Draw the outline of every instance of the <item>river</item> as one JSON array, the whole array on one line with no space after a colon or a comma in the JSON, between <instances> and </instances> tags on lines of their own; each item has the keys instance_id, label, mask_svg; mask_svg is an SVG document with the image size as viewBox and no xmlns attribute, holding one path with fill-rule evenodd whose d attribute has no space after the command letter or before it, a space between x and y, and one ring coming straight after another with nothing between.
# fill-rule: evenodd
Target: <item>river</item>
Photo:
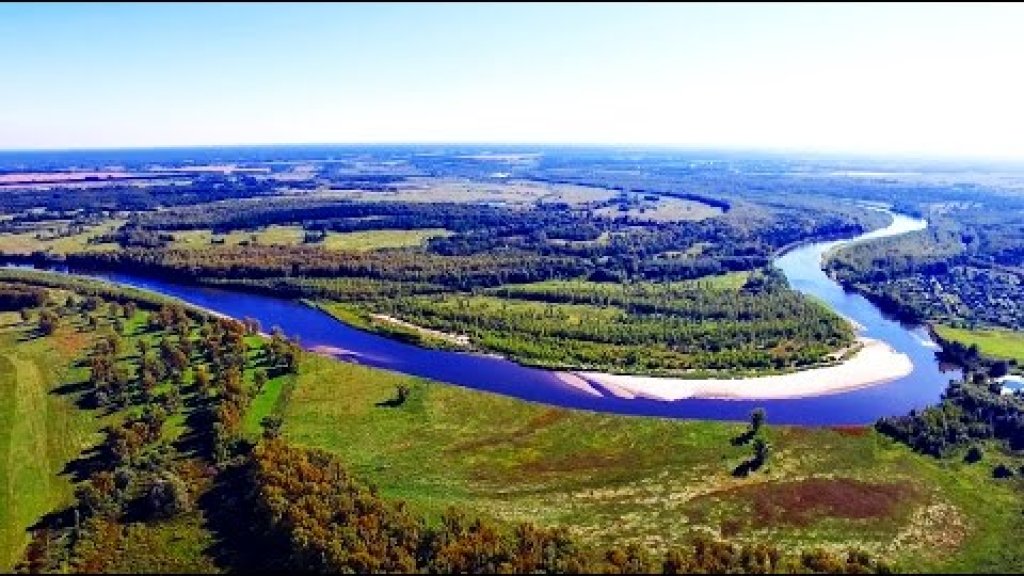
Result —
<instances>
[{"instance_id":1,"label":"river","mask_svg":"<svg viewBox=\"0 0 1024 576\"><path fill-rule=\"evenodd\" d=\"M775 260L795 290L820 298L835 310L865 327L861 334L881 340L910 357L915 369L907 376L881 385L825 396L783 400L727 400L685 399L673 401L619 398L595 385L604 395L596 396L566 383L555 372L522 366L496 356L425 349L355 329L317 310L289 300L237 291L169 282L165 280L116 272L75 272L168 295L235 318L254 317L267 329L279 325L288 337L297 337L305 348L328 347L345 351L336 354L345 360L550 405L621 414L719 420L746 420L754 407L764 407L771 423L813 425L843 425L871 423L882 416L900 414L935 403L951 378L959 378L959 372L942 372L935 357L936 346L923 327L905 325L887 316L861 295L848 293L821 270L822 255L834 247L871 238L897 235L924 228L927 222L893 213L893 222L886 227L849 240L816 243L798 247Z\"/></svg>"}]
</instances>

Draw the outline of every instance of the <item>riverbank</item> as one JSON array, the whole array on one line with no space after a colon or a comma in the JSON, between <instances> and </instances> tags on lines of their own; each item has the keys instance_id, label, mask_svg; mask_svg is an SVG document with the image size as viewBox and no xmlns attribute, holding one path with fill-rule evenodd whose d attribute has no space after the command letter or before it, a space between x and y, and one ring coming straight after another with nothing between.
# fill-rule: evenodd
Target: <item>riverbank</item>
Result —
<instances>
[{"instance_id":1,"label":"riverbank","mask_svg":"<svg viewBox=\"0 0 1024 576\"><path fill-rule=\"evenodd\" d=\"M612 374L597 372L572 372L592 387L597 385L617 397L628 398L640 397L668 401L692 398L729 400L769 400L803 398L844 392L892 381L908 375L913 371L913 364L908 356L895 350L885 342L860 336L861 349L851 358L834 366L810 369L787 374L735 379L686 379Z\"/></svg>"}]
</instances>

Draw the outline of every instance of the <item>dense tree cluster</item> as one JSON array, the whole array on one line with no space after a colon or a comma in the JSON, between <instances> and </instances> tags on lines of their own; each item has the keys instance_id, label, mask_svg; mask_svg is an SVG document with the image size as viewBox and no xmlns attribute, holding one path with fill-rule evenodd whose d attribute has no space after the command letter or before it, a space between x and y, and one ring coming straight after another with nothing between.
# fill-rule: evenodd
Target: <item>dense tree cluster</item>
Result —
<instances>
[{"instance_id":1,"label":"dense tree cluster","mask_svg":"<svg viewBox=\"0 0 1024 576\"><path fill-rule=\"evenodd\" d=\"M979 375L978 382L952 382L939 404L901 416L883 418L875 425L879 431L909 445L917 451L939 457L948 456L961 450L976 441L994 439L1002 441L1012 450L1024 450L1024 398L1018 395L1001 395L998 384L991 387L983 375Z\"/></svg>"},{"instance_id":2,"label":"dense tree cluster","mask_svg":"<svg viewBox=\"0 0 1024 576\"><path fill-rule=\"evenodd\" d=\"M432 295L393 298L376 304L378 310L424 327L469 336L471 340L527 363L612 369L628 368L649 371L776 369L822 363L832 351L853 344L852 332L845 321L788 289L776 271L752 274L743 290L712 289L700 283L664 283L608 284L576 281L505 287L489 290L486 297Z\"/></svg>"},{"instance_id":3,"label":"dense tree cluster","mask_svg":"<svg viewBox=\"0 0 1024 576\"><path fill-rule=\"evenodd\" d=\"M861 243L838 250L828 262L829 270L843 283L863 293L884 308L912 321L937 321L958 326L998 326L1018 330L1024 328L1024 219L1020 216L1024 203L1014 198L1004 198L992 195L979 202L933 207L924 213L930 223L927 229L904 236Z\"/></svg>"},{"instance_id":4,"label":"dense tree cluster","mask_svg":"<svg viewBox=\"0 0 1024 576\"><path fill-rule=\"evenodd\" d=\"M276 193L273 183L243 175L239 176L212 174L190 177L188 183L164 183L159 180L182 179L181 174L165 176L157 174L140 176L138 180L157 181L148 186L138 186L122 181L99 187L73 188L73 193L59 186L48 189L5 189L0 196L0 213L15 214L26 210L44 208L50 218L68 213L77 214L99 214L115 211L128 211L147 210L164 206L190 205L200 203L239 198L248 198ZM24 216L18 216L16 221L26 221Z\"/></svg>"},{"instance_id":5,"label":"dense tree cluster","mask_svg":"<svg viewBox=\"0 0 1024 576\"><path fill-rule=\"evenodd\" d=\"M16 311L25 308L34 308L44 305L47 301L47 294L45 289L35 286L10 282L0 282L0 311Z\"/></svg>"},{"instance_id":6,"label":"dense tree cluster","mask_svg":"<svg viewBox=\"0 0 1024 576\"><path fill-rule=\"evenodd\" d=\"M119 302L94 296L71 296L59 309L70 324L73 320L92 342L84 360L87 372L78 406L98 409L110 418L102 443L86 452L70 468L78 478L74 506L46 521L27 550L25 569L48 572L59 568L90 572L103 571L134 523L166 520L189 512L220 470L249 451L241 427L249 402L268 383L268 373L281 374L298 369L299 347L278 332L265 342L250 338L258 329L257 323L210 317L167 300L144 316L137 317L138 304L125 292ZM40 311L41 319L54 312L51 306ZM125 346L126 334L132 334L135 345Z\"/></svg>"}]
</instances>

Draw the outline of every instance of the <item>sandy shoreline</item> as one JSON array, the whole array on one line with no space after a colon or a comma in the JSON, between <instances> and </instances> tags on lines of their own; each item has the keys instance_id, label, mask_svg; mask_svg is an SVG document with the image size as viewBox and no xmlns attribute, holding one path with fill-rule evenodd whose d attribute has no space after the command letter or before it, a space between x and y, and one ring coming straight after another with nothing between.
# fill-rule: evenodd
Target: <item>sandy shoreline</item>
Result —
<instances>
[{"instance_id":1,"label":"sandy shoreline","mask_svg":"<svg viewBox=\"0 0 1024 576\"><path fill-rule=\"evenodd\" d=\"M896 351L885 342L860 336L858 340L864 347L851 358L835 366L815 368L787 374L731 379L689 379L666 377L622 375L593 372L572 372L588 383L591 390L596 385L619 397L643 397L664 400L676 400L688 398L746 400L790 399L825 395L848 391L888 382L912 373L913 365L908 355Z\"/></svg>"},{"instance_id":2,"label":"sandy shoreline","mask_svg":"<svg viewBox=\"0 0 1024 576\"><path fill-rule=\"evenodd\" d=\"M413 330L428 336L448 341L460 346L467 347L471 344L468 336L447 333L423 327L391 316L380 314L370 314L370 317L374 320L383 322Z\"/></svg>"}]
</instances>

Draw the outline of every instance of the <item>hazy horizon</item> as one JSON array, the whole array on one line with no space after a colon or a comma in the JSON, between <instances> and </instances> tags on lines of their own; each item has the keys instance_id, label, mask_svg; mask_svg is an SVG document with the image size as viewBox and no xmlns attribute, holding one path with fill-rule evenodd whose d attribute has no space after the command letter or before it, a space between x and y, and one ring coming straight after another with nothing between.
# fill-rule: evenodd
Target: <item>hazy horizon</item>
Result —
<instances>
[{"instance_id":1,"label":"hazy horizon","mask_svg":"<svg viewBox=\"0 0 1024 576\"><path fill-rule=\"evenodd\" d=\"M311 145L604 146L952 160L1024 160L1024 117L1016 108L1024 89L1012 72L1024 43L1015 33L1024 22L1024 7L999 5L575 5L410 4L286 5L10 5L0 7L0 59L11 87L0 96L0 151Z\"/></svg>"}]
</instances>

